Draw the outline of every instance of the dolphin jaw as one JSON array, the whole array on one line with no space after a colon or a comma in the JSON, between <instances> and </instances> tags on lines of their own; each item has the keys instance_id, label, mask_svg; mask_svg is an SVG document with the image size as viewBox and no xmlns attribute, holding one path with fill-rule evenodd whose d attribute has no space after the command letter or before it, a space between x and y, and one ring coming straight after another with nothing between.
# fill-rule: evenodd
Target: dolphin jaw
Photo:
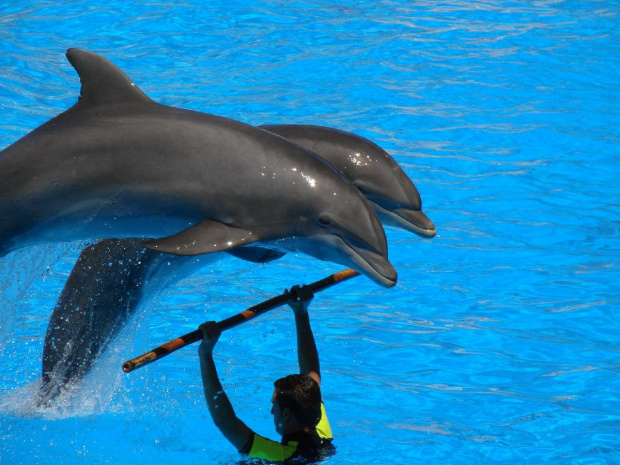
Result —
<instances>
[{"instance_id":1,"label":"dolphin jaw","mask_svg":"<svg viewBox=\"0 0 620 465\"><path fill-rule=\"evenodd\" d=\"M422 237L431 238L436 235L436 231L434 223L420 210L414 210L406 208L396 208L389 210L371 200L372 205L384 224L406 230L414 233Z\"/></svg>"},{"instance_id":2,"label":"dolphin jaw","mask_svg":"<svg viewBox=\"0 0 620 465\"><path fill-rule=\"evenodd\" d=\"M381 254L364 247L359 247L342 238L332 234L317 234L310 236L297 236L294 241L281 242L280 246L285 246L290 250L298 251L322 260L337 263L354 269L365 275L374 282L384 287L393 287L397 281L397 273L387 258Z\"/></svg>"}]
</instances>

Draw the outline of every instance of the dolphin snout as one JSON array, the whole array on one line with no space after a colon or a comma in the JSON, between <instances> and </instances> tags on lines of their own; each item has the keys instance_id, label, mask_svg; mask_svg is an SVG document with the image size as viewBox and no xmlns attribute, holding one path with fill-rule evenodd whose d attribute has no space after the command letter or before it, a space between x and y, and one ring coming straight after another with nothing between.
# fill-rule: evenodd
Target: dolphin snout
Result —
<instances>
[{"instance_id":1,"label":"dolphin snout","mask_svg":"<svg viewBox=\"0 0 620 465\"><path fill-rule=\"evenodd\" d=\"M378 284L384 287L393 287L397 281L397 272L387 258L387 251L379 250L364 241L358 240L351 240L354 238L350 237L343 240L350 252L350 258L354 263L349 265L361 272Z\"/></svg>"},{"instance_id":2,"label":"dolphin snout","mask_svg":"<svg viewBox=\"0 0 620 465\"><path fill-rule=\"evenodd\" d=\"M424 237L434 237L436 234L435 224L421 211L412 210L403 208L394 209L394 214L403 220L406 228L415 233Z\"/></svg>"},{"instance_id":3,"label":"dolphin snout","mask_svg":"<svg viewBox=\"0 0 620 465\"><path fill-rule=\"evenodd\" d=\"M384 287L393 287L397 282L397 272L388 259L380 255L372 253L362 254L362 255L366 262L372 267L375 272L369 275L367 275L378 284Z\"/></svg>"},{"instance_id":4,"label":"dolphin snout","mask_svg":"<svg viewBox=\"0 0 620 465\"><path fill-rule=\"evenodd\" d=\"M436 235L436 231L434 223L421 211L405 207L398 207L382 205L376 201L370 201L373 207L385 225L401 228L414 233L422 237L431 238Z\"/></svg>"}]
</instances>

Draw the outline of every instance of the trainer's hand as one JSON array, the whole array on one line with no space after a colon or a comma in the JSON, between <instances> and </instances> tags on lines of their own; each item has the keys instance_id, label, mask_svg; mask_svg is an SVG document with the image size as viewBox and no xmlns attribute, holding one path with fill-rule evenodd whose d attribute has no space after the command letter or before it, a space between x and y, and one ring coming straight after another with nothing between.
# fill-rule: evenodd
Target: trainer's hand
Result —
<instances>
[{"instance_id":1,"label":"trainer's hand","mask_svg":"<svg viewBox=\"0 0 620 465\"><path fill-rule=\"evenodd\" d=\"M203 335L203 339L199 347L199 354L201 355L212 354L214 346L215 346L221 335L221 331L219 327L215 321L209 321L202 324L199 328Z\"/></svg>"},{"instance_id":2,"label":"trainer's hand","mask_svg":"<svg viewBox=\"0 0 620 465\"><path fill-rule=\"evenodd\" d=\"M294 299L288 304L293 310L296 315L304 315L308 313L308 308L310 303L314 297L312 290L307 286L300 286L296 285L291 288L291 292L295 295Z\"/></svg>"}]
</instances>

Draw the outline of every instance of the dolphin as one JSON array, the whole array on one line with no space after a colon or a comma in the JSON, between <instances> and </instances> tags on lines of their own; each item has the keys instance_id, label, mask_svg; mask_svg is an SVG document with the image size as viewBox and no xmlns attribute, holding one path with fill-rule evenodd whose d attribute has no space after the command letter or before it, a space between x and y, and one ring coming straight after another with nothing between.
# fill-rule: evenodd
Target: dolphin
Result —
<instances>
[{"instance_id":1,"label":"dolphin","mask_svg":"<svg viewBox=\"0 0 620 465\"><path fill-rule=\"evenodd\" d=\"M436 233L434 224L422 211L422 202L419 192L400 166L386 151L367 138L348 132L328 127L298 124L266 124L258 127L281 136L323 157L351 181L370 202L384 224L404 229L415 233L423 237L433 237Z\"/></svg>"},{"instance_id":2,"label":"dolphin","mask_svg":"<svg viewBox=\"0 0 620 465\"><path fill-rule=\"evenodd\" d=\"M143 248L140 239L108 239L88 246L83 250L67 281L50 319L44 345L42 364L42 381L39 399L41 403L50 403L62 390L63 386L77 381L87 374L111 341L136 311L141 302L213 262L220 254L209 254L210 260L164 254ZM390 216L382 216L383 222L430 238L436 232L432 221L421 212L421 201L418 191L394 159L372 141L352 133L327 127L306 125L271 125L259 126L276 134L288 136L289 140L312 151L341 171L366 196L374 199L371 203L376 210L389 209L409 210L410 214L400 220L390 221ZM281 253L250 246L229 251L232 255L254 262L266 262L279 258Z\"/></svg>"},{"instance_id":3,"label":"dolphin","mask_svg":"<svg viewBox=\"0 0 620 465\"><path fill-rule=\"evenodd\" d=\"M353 268L385 287L395 286L397 274L387 257L387 243L383 228L371 205L341 173L315 154L265 130L227 118L158 104L145 95L119 68L98 54L78 49L68 49L66 56L80 77L82 86L79 100L75 105L23 137L0 153L0 257L20 247L41 242L133 237L152 238L143 243L147 248L177 255L197 255L224 251L257 243L279 251L295 251Z\"/></svg>"}]
</instances>

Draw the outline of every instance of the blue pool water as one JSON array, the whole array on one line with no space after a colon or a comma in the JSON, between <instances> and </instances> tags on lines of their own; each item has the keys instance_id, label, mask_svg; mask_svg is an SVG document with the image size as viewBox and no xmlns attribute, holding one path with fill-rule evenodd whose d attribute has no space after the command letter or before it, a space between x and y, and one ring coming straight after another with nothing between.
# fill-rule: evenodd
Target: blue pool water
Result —
<instances>
[{"instance_id":1,"label":"blue pool water","mask_svg":"<svg viewBox=\"0 0 620 465\"><path fill-rule=\"evenodd\" d=\"M0 147L4 147L76 102L80 81L63 56L67 47L89 48L115 61L149 96L162 103L219 114L251 123L310 123L338 127L371 138L395 157L420 190L425 210L438 227L438 237L428 241L400 231L387 230L391 260L399 272L399 286L384 290L362 276L317 295L311 310L324 373L324 397L336 437L337 453L326 464L408 463L542 463L599 464L620 462L620 363L619 342L620 180L620 1L370 1L346 2L308 1L154 2L72 0L67 2L0 2ZM236 463L240 458L213 426L203 401L194 346L128 375L120 371L121 362L195 328L203 320L224 318L275 294L291 284L314 281L341 268L300 255L253 268L235 259L222 260L154 298L105 354L93 373L54 409L40 410L33 403L47 321L82 244L71 243L20 250L0 260L0 464ZM275 438L269 410L272 380L295 369L294 334L290 312L281 309L225 334L216 349L220 375L240 417L259 432Z\"/></svg>"}]
</instances>

